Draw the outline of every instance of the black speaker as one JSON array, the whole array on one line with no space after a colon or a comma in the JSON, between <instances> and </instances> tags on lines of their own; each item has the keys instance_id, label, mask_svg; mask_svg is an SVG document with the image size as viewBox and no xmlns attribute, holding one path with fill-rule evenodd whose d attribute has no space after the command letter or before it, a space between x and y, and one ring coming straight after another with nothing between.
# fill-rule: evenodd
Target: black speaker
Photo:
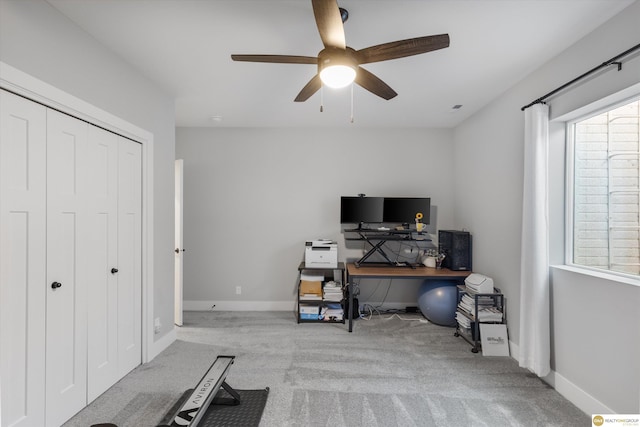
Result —
<instances>
[{"instance_id":1,"label":"black speaker","mask_svg":"<svg viewBox=\"0 0 640 427\"><path fill-rule=\"evenodd\" d=\"M446 257L443 261L442 266L451 270L458 271L472 271L472 245L470 233L465 231L445 230L438 230L438 237L439 251L444 253Z\"/></svg>"}]
</instances>

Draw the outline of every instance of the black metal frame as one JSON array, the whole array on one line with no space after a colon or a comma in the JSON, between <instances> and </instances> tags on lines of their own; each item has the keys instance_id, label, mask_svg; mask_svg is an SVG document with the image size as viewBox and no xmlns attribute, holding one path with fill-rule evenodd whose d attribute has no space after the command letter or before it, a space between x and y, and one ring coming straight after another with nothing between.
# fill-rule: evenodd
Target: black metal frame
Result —
<instances>
[{"instance_id":1,"label":"black metal frame","mask_svg":"<svg viewBox=\"0 0 640 427\"><path fill-rule=\"evenodd\" d=\"M377 252L386 260L386 264L393 266L415 268L413 264L402 262L395 262L391 260L382 247L389 241L406 241L427 242L432 240L427 238L427 234L411 230L375 230L351 229L344 232L354 232L358 234L359 238L345 238L345 240L355 240L364 241L372 247L359 259L353 263L359 268L370 257ZM416 239L412 237L413 232L426 237L423 239ZM379 263L369 263L372 264L381 264Z\"/></svg>"}]
</instances>

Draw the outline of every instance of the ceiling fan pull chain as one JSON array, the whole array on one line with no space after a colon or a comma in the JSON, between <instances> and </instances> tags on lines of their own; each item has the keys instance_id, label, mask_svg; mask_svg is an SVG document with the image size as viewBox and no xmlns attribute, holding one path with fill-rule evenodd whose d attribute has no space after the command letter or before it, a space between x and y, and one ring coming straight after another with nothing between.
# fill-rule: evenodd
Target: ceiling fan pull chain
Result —
<instances>
[{"instance_id":1,"label":"ceiling fan pull chain","mask_svg":"<svg viewBox=\"0 0 640 427\"><path fill-rule=\"evenodd\" d=\"M353 123L354 123L354 99L353 95L354 91L354 86L352 82L351 87L351 117L350 122Z\"/></svg>"},{"instance_id":2,"label":"ceiling fan pull chain","mask_svg":"<svg viewBox=\"0 0 640 427\"><path fill-rule=\"evenodd\" d=\"M320 90L320 97L321 101L320 106L320 112L323 112L323 86L325 85L321 85Z\"/></svg>"}]
</instances>

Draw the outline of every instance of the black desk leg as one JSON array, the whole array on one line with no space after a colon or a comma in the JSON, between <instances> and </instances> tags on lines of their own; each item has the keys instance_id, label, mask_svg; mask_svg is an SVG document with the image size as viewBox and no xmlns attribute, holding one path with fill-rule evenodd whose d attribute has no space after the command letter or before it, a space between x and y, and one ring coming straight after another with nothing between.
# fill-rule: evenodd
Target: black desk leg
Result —
<instances>
[{"instance_id":1,"label":"black desk leg","mask_svg":"<svg viewBox=\"0 0 640 427\"><path fill-rule=\"evenodd\" d=\"M353 284L349 282L347 285L348 287L349 298L348 299L348 325L349 323L348 331L352 333L353 312Z\"/></svg>"}]
</instances>

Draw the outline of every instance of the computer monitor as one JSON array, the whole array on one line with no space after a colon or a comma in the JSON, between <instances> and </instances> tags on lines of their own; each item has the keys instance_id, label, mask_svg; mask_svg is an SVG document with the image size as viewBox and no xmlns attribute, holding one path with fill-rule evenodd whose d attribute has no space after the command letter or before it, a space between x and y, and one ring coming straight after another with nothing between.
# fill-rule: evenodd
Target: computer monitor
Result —
<instances>
[{"instance_id":1,"label":"computer monitor","mask_svg":"<svg viewBox=\"0 0 640 427\"><path fill-rule=\"evenodd\" d=\"M380 197L359 197L341 196L341 215L340 220L341 224L383 223L383 214L384 198Z\"/></svg>"},{"instance_id":2,"label":"computer monitor","mask_svg":"<svg viewBox=\"0 0 640 427\"><path fill-rule=\"evenodd\" d=\"M430 224L430 198L391 197L385 197L383 207L383 222L388 223L414 223L417 213L422 213L423 216L421 222L425 224Z\"/></svg>"}]
</instances>

